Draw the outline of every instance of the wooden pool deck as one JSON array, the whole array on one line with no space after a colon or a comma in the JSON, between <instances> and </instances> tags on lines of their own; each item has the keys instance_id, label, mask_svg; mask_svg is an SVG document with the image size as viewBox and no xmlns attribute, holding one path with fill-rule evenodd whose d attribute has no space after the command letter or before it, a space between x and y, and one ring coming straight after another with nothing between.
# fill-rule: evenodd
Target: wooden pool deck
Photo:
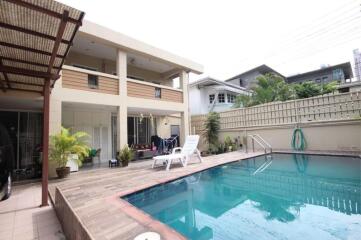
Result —
<instances>
[{"instance_id":1,"label":"wooden pool deck","mask_svg":"<svg viewBox=\"0 0 361 240\"><path fill-rule=\"evenodd\" d=\"M129 240L144 232L150 231L157 232L161 235L161 239L169 239L174 240L181 239L185 239L183 236L165 225L153 219L148 215L119 198L121 196L162 183L166 182L200 171L219 165L264 154L261 152L252 153L236 152L221 154L203 158L203 163L196 162L196 158L191 160L188 166L184 168L179 165L173 165L170 171L165 171L163 166L153 169L151 167L152 161L131 162L127 168L101 168L90 170L81 171L77 173L72 173L69 178L62 180L52 180L49 184L49 191L51 198L55 205L59 219L62 224L64 233L68 239L116 239Z\"/></svg>"}]
</instances>

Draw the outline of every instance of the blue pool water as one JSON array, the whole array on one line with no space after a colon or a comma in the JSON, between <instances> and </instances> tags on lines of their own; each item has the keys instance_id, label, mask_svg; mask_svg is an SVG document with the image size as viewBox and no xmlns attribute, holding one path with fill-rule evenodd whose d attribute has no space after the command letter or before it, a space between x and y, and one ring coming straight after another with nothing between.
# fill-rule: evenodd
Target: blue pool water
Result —
<instances>
[{"instance_id":1,"label":"blue pool water","mask_svg":"<svg viewBox=\"0 0 361 240\"><path fill-rule=\"evenodd\" d=\"M262 156L232 163L217 167L171 182L153 187L124 197L127 201L146 212L155 218L173 228L188 238L196 240L217 239L227 240L244 239L268 240L277 239L361 239L361 158L290 154L273 154L271 158Z\"/></svg>"}]
</instances>

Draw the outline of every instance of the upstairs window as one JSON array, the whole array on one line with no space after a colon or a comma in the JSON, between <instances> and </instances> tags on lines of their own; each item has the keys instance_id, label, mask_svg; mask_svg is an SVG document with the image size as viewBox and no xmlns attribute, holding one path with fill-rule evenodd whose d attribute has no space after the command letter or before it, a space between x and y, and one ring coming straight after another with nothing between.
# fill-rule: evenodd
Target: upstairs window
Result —
<instances>
[{"instance_id":1,"label":"upstairs window","mask_svg":"<svg viewBox=\"0 0 361 240\"><path fill-rule=\"evenodd\" d=\"M212 104L215 99L215 95L214 94L210 94L209 97L209 103Z\"/></svg>"},{"instance_id":2,"label":"upstairs window","mask_svg":"<svg viewBox=\"0 0 361 240\"><path fill-rule=\"evenodd\" d=\"M161 96L161 88L155 87L155 98L159 98L160 100Z\"/></svg>"},{"instance_id":3,"label":"upstairs window","mask_svg":"<svg viewBox=\"0 0 361 240\"><path fill-rule=\"evenodd\" d=\"M218 95L218 103L225 103L225 94L223 93L219 94Z\"/></svg>"},{"instance_id":4,"label":"upstairs window","mask_svg":"<svg viewBox=\"0 0 361 240\"><path fill-rule=\"evenodd\" d=\"M88 84L89 88L96 89L99 87L98 76L96 75L88 74Z\"/></svg>"},{"instance_id":5,"label":"upstairs window","mask_svg":"<svg viewBox=\"0 0 361 240\"><path fill-rule=\"evenodd\" d=\"M314 81L317 83L321 83L321 79L319 78L318 78Z\"/></svg>"},{"instance_id":6,"label":"upstairs window","mask_svg":"<svg viewBox=\"0 0 361 240\"><path fill-rule=\"evenodd\" d=\"M322 76L322 81L325 82L329 81L328 80L328 76L324 76L323 78Z\"/></svg>"},{"instance_id":7,"label":"upstairs window","mask_svg":"<svg viewBox=\"0 0 361 240\"><path fill-rule=\"evenodd\" d=\"M228 103L234 103L235 101L235 95L231 94L227 94L227 99Z\"/></svg>"},{"instance_id":8,"label":"upstairs window","mask_svg":"<svg viewBox=\"0 0 361 240\"><path fill-rule=\"evenodd\" d=\"M239 85L242 86L243 86L243 80L241 79L239 79Z\"/></svg>"}]
</instances>

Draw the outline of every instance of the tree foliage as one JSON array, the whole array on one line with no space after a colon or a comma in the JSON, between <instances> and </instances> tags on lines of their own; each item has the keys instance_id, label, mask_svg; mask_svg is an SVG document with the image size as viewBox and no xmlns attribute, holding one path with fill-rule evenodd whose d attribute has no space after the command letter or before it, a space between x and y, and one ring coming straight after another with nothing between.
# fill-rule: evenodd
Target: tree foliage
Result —
<instances>
[{"instance_id":1,"label":"tree foliage","mask_svg":"<svg viewBox=\"0 0 361 240\"><path fill-rule=\"evenodd\" d=\"M220 117L219 113L215 112L210 112L208 115L204 125L205 130L204 135L204 136L206 140L209 145L209 149L212 151L213 149L217 147L218 143L218 133L220 129Z\"/></svg>"},{"instance_id":2,"label":"tree foliage","mask_svg":"<svg viewBox=\"0 0 361 240\"><path fill-rule=\"evenodd\" d=\"M292 87L286 83L282 77L272 73L267 73L269 74L262 75L256 78L257 82L257 86L251 89L253 92L251 96L245 95L238 95L235 101L234 107L247 107L270 102L277 101L284 101L289 100L294 98L294 92Z\"/></svg>"},{"instance_id":3,"label":"tree foliage","mask_svg":"<svg viewBox=\"0 0 361 240\"><path fill-rule=\"evenodd\" d=\"M321 85L318 84L312 81L307 81L298 84L294 84L293 87L295 91L296 95L296 97L300 99L312 97L320 95L327 94L334 92L337 88L337 83L336 81Z\"/></svg>"},{"instance_id":4,"label":"tree foliage","mask_svg":"<svg viewBox=\"0 0 361 240\"><path fill-rule=\"evenodd\" d=\"M237 108L242 107L248 107L271 102L278 101L285 101L293 99L299 99L312 97L320 95L327 94L334 92L337 88L337 82L331 82L326 84L320 85L312 81L308 81L297 84L287 84L282 77L271 73L267 73L269 74L262 75L256 78L257 82L257 86L252 89L252 95L238 95L235 100L233 107Z\"/></svg>"}]
</instances>

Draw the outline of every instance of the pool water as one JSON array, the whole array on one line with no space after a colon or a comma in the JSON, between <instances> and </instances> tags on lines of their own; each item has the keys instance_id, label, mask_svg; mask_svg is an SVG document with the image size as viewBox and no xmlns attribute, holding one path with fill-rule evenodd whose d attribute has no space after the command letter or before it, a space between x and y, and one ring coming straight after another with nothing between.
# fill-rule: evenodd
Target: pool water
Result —
<instances>
[{"instance_id":1,"label":"pool water","mask_svg":"<svg viewBox=\"0 0 361 240\"><path fill-rule=\"evenodd\" d=\"M354 157L327 156L292 154L275 154L267 156L261 156L223 165L164 184L153 187L124 197L127 201L176 230L187 238L196 240L217 239L227 240L244 239L270 240L275 239L361 239L361 159Z\"/></svg>"}]
</instances>

